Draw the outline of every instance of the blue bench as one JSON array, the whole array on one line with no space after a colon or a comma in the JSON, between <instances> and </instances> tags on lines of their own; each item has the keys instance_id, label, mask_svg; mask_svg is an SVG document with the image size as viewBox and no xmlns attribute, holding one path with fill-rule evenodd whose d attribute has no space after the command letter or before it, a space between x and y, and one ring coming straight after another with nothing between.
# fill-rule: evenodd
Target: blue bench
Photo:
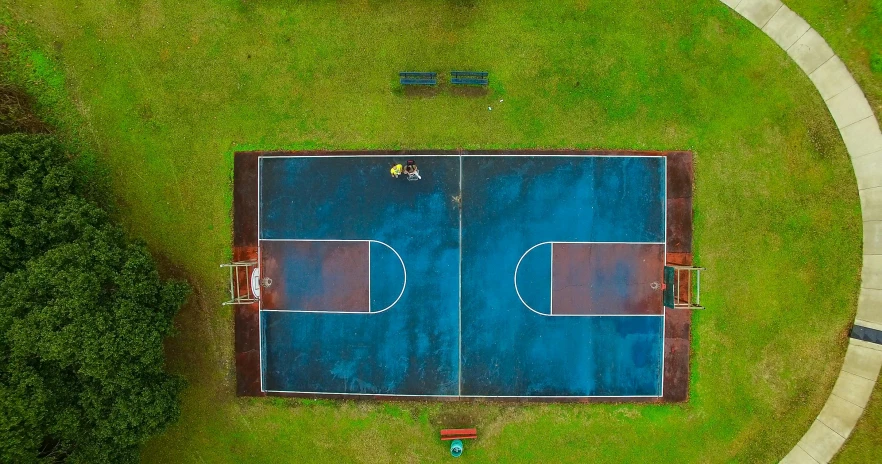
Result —
<instances>
[{"instance_id":1,"label":"blue bench","mask_svg":"<svg viewBox=\"0 0 882 464\"><path fill-rule=\"evenodd\" d=\"M437 85L437 73L433 72L399 72L400 85Z\"/></svg>"},{"instance_id":2,"label":"blue bench","mask_svg":"<svg viewBox=\"0 0 882 464\"><path fill-rule=\"evenodd\" d=\"M484 86L488 85L489 80L488 78L489 72L459 71L451 71L451 84L460 85L477 85Z\"/></svg>"}]
</instances>

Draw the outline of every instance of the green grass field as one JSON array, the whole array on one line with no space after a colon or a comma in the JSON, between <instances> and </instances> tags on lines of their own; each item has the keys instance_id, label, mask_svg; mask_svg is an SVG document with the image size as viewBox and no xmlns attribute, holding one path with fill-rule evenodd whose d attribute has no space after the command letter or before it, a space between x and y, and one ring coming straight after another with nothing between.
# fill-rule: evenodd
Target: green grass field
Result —
<instances>
[{"instance_id":1,"label":"green grass field","mask_svg":"<svg viewBox=\"0 0 882 464\"><path fill-rule=\"evenodd\" d=\"M821 33L846 64L865 93L878 119L882 113L882 0L864 0L855 2L847 0L791 0L786 3L806 18L809 23ZM882 382L877 382L867 413L861 419L857 427L839 456L836 462L859 464L876 460L882 450L882 403Z\"/></svg>"},{"instance_id":2,"label":"green grass field","mask_svg":"<svg viewBox=\"0 0 882 464\"><path fill-rule=\"evenodd\" d=\"M196 292L177 319L178 335L167 343L171 369L188 378L181 421L143 449L146 462L433 462L448 456L436 433L443 426L477 425L481 438L467 445L464 461L633 462L770 462L781 458L797 442L821 408L838 373L855 307L860 272L861 220L854 174L835 125L810 81L772 40L719 2L555 1L520 2L453 0L442 2L194 2L10 0L5 11L8 75L37 95L43 113L83 155L82 164L107 178L113 206L131 234L145 239L170 273L188 277ZM229 258L232 152L239 149L454 148L552 148L693 149L696 162L696 249L700 263L709 268L702 287L707 310L694 316L693 366L690 402L676 405L535 405L480 403L388 403L236 398L231 311L221 305L226 277L216 266ZM447 70L457 68L490 70L492 83L487 95L456 92L443 87L433 94L401 92L396 80L398 70ZM866 447L855 449L854 463L873 452L871 433Z\"/></svg>"},{"instance_id":3,"label":"green grass field","mask_svg":"<svg viewBox=\"0 0 882 464\"><path fill-rule=\"evenodd\" d=\"M802 15L826 40L847 65L878 115L882 104L882 0L788 0L786 4Z\"/></svg>"}]
</instances>

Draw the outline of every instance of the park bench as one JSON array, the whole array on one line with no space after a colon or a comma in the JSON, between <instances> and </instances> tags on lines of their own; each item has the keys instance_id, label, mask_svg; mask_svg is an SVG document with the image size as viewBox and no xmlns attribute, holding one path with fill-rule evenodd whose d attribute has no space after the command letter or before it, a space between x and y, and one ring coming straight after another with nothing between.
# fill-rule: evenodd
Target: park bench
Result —
<instances>
[{"instance_id":1,"label":"park bench","mask_svg":"<svg viewBox=\"0 0 882 464\"><path fill-rule=\"evenodd\" d=\"M488 85L489 80L488 77L489 72L461 71L451 71L451 84L460 85L477 85L484 86Z\"/></svg>"},{"instance_id":2,"label":"park bench","mask_svg":"<svg viewBox=\"0 0 882 464\"><path fill-rule=\"evenodd\" d=\"M399 75L401 85L437 85L437 73L433 72L400 72Z\"/></svg>"},{"instance_id":3,"label":"park bench","mask_svg":"<svg viewBox=\"0 0 882 464\"><path fill-rule=\"evenodd\" d=\"M475 428L469 429L442 429L440 433L441 435L441 440L452 440L473 439L477 439L477 432Z\"/></svg>"}]
</instances>

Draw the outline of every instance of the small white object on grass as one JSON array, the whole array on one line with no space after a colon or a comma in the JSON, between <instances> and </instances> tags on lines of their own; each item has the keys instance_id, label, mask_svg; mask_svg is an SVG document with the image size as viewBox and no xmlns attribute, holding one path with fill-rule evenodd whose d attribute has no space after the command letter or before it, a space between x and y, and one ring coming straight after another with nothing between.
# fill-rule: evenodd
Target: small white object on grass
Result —
<instances>
[{"instance_id":1,"label":"small white object on grass","mask_svg":"<svg viewBox=\"0 0 882 464\"><path fill-rule=\"evenodd\" d=\"M492 107L489 107L488 105L488 110L492 111Z\"/></svg>"},{"instance_id":2,"label":"small white object on grass","mask_svg":"<svg viewBox=\"0 0 882 464\"><path fill-rule=\"evenodd\" d=\"M503 102L503 99L500 99L499 101L500 103Z\"/></svg>"}]
</instances>

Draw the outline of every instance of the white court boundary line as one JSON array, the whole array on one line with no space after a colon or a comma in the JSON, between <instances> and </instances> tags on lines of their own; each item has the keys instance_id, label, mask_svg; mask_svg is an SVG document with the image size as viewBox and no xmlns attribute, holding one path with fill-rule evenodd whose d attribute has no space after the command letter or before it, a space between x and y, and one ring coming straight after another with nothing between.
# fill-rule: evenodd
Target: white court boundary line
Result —
<instances>
[{"instance_id":1,"label":"white court boundary line","mask_svg":"<svg viewBox=\"0 0 882 464\"><path fill-rule=\"evenodd\" d=\"M462 185L462 155L459 158L459 193L460 197L459 212L459 267L458 304L458 323L459 327L458 338L459 349L458 356L458 389L457 393L461 395L462 389L462 242L463 244L462 235L462 210L463 212L462 197L463 192Z\"/></svg>"},{"instance_id":2,"label":"white court boundary line","mask_svg":"<svg viewBox=\"0 0 882 464\"><path fill-rule=\"evenodd\" d=\"M264 392L271 393L299 394L310 395L329 395L352 396L389 397L442 398L545 398L551 399L562 398L570 398L574 399L585 398L644 398L653 399L660 398L660 395L457 395L449 394L445 395L433 394L405 394L383 393L335 392L301 391L271 390L264 390Z\"/></svg>"},{"instance_id":3,"label":"white court boundary line","mask_svg":"<svg viewBox=\"0 0 882 464\"><path fill-rule=\"evenodd\" d=\"M535 153L504 153L484 154L476 153L462 154L450 153L428 154L393 153L387 154L358 154L354 155L344 154L336 154L296 155L258 155L259 159L311 158L396 158L401 157L408 158L431 157L457 157L461 158L480 157L495 158L518 157L530 157L549 158L560 157L583 158L667 158L663 155L645 155L629 154L615 155L593 154L582 154L550 153L537 152Z\"/></svg>"},{"instance_id":4,"label":"white court boundary line","mask_svg":"<svg viewBox=\"0 0 882 464\"><path fill-rule=\"evenodd\" d=\"M664 247L663 266L667 265L667 226L668 210L667 205L668 170L667 155L664 158L663 181L663 202L662 206L664 218L663 219L664 224L663 228L664 232ZM662 365L660 379L660 397L663 397L664 393L665 353L666 323L666 315L667 309L664 305L664 290L662 290L662 324L661 355ZM689 349L691 350L693 346L691 340L691 327L690 330L690 338ZM664 267L662 273L662 289L664 286ZM688 381L687 379L687 392L688 390Z\"/></svg>"},{"instance_id":5,"label":"white court boundary line","mask_svg":"<svg viewBox=\"0 0 882 464\"><path fill-rule=\"evenodd\" d=\"M262 317L259 318L260 366L260 387L262 392L271 393L314 395L321 397L323 395L382 397L447 398L506 398L519 399L523 398L550 399L584 399L639 398L653 399L662 398L664 391L664 381L665 307L661 315L553 315L556 316L609 317L662 317L661 355L662 367L660 374L661 386L659 395L464 395L460 394L452 395L373 393L302 391L286 390L269 390L264 388L264 378L266 369L264 363L264 338L261 331ZM615 158L664 158L664 209L665 257L667 254L667 156L626 154L618 155L547 153L532 153L464 154L421 154L393 153L382 155L337 155L333 154L258 156L258 241L299 241L295 239L261 239L260 211L262 184L262 159L307 158L374 158L409 157L460 157L460 195L462 195L462 158L467 157L532 157ZM461 323L462 235L462 207L460 207L460 260L459 317L460 321L459 336L459 381L458 390L461 394L462 378L462 327ZM558 241L538 243L526 251L519 260L515 271L514 282L517 293L517 270L523 257L539 245L558 243L596 243L661 244L657 242L573 242ZM262 301L258 300L259 312L284 312L346 314L375 314L371 312L366 313L344 312L276 310L261 309ZM403 294L406 283L406 268L401 257L395 249L383 242L375 241L390 248L398 257L401 262L404 273L404 284L401 292L393 304L377 313L387 310L396 304ZM532 311L542 316L553 316L540 313L527 305L518 292L518 297L523 304ZM327 239L299 239L303 241L339 241ZM258 266L262 263L260 247L258 242ZM370 242L374 240L338 240L342 241L364 241Z\"/></svg>"},{"instance_id":6,"label":"white court boundary line","mask_svg":"<svg viewBox=\"0 0 882 464\"><path fill-rule=\"evenodd\" d=\"M528 305L522 297L519 291L517 280L520 265L522 261L531 251L540 246L545 245L551 245L552 283L550 291L551 301L550 309L553 309L553 246L555 243L568 244L617 244L640 245L665 245L661 242L593 242L589 241L585 242L575 241L546 241L534 245L525 251L518 261L514 273L514 288L517 295L522 304L527 308L537 314L544 317L664 317L664 313L658 314L554 314L550 311L548 314L540 312Z\"/></svg>"},{"instance_id":7,"label":"white court boundary line","mask_svg":"<svg viewBox=\"0 0 882 464\"><path fill-rule=\"evenodd\" d=\"M260 309L260 311L273 312L307 313L324 314L342 314L365 315L379 314L391 308L397 304L403 295L406 288L407 280L407 274L406 267L402 258L398 252L391 246L384 242L370 239L365 240L345 239L259 239L259 241L268 242L352 242L377 243L385 246L391 250L399 260L401 264L403 272L403 281L402 288L398 296L392 304L378 311L370 311L370 279L368 282L369 292L368 311L315 311L284 309ZM370 266L370 247L368 250L368 258ZM370 278L370 268L369 270L369 280Z\"/></svg>"}]
</instances>

